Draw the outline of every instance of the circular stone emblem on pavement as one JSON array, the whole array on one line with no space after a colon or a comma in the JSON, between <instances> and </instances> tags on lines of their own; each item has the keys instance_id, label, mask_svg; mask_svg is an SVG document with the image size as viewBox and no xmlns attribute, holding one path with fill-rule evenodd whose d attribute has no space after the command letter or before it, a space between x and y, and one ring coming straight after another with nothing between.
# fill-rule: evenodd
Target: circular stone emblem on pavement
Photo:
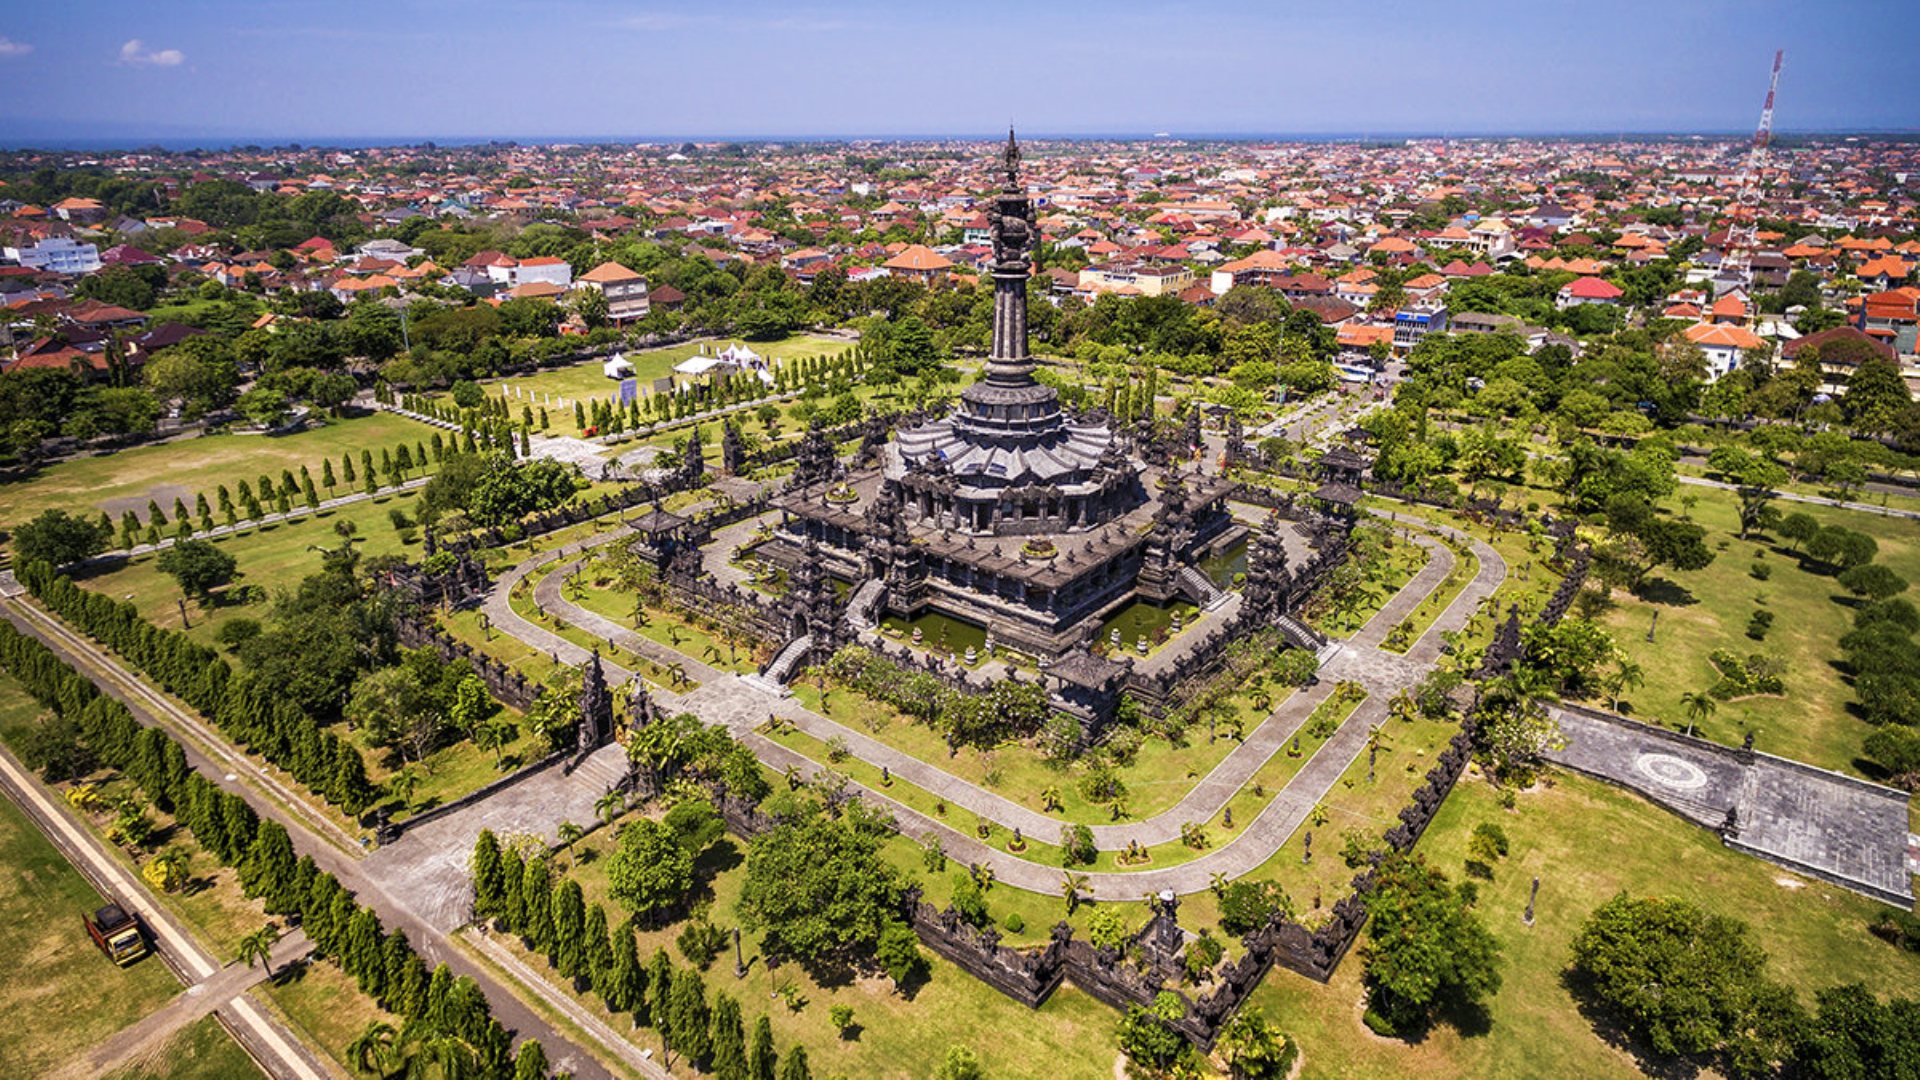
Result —
<instances>
[{"instance_id":1,"label":"circular stone emblem on pavement","mask_svg":"<svg viewBox=\"0 0 1920 1080\"><path fill-rule=\"evenodd\" d=\"M1672 755L1659 753L1650 753L1637 756L1634 766L1637 771L1664 787L1680 790L1693 790L1707 785L1707 776L1701 769L1692 763Z\"/></svg>"}]
</instances>

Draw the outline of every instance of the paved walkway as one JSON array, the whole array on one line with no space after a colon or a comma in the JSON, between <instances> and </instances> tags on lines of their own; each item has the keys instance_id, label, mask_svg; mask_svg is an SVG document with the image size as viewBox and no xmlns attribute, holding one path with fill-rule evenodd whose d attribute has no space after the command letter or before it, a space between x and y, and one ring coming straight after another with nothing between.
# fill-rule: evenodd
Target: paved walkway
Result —
<instances>
[{"instance_id":1,"label":"paved walkway","mask_svg":"<svg viewBox=\"0 0 1920 1080\"><path fill-rule=\"evenodd\" d=\"M368 875L356 845L350 850L320 840L310 817L273 794L275 780L249 760L217 745L210 749L179 727L168 706L136 679L132 688L123 684L127 677L110 657L45 614L16 600L0 605L0 615L35 637L106 692L125 702L139 723L175 732L180 738L189 765L225 789L246 799L261 817L277 821L287 828L298 853L311 856L319 868L333 874L361 903L375 910L385 927L402 929L429 968L444 961L455 974L471 977L484 993L495 1017L516 1039L530 1037L540 1040L553 1067L583 1080L611 1080L608 1070L569 1036L563 1034L486 967L452 944L448 935L390 894L384 880ZM185 969L196 982L210 975L218 966L209 959ZM168 919L162 939L190 940ZM244 998L233 1007L243 1018L259 1010ZM309 1074L286 1073L301 1080L321 1080L322 1071ZM158 908L139 907L143 915Z\"/></svg>"},{"instance_id":2,"label":"paved walkway","mask_svg":"<svg viewBox=\"0 0 1920 1080\"><path fill-rule=\"evenodd\" d=\"M1593 709L1550 708L1567 740L1565 749L1548 753L1549 759L1570 769L1624 786L1706 828L1720 830L1733 809L1738 832L1726 838L1730 846L1892 904L1911 909L1914 897L1908 863L1908 796L1903 792L1763 753L1750 754Z\"/></svg>"},{"instance_id":3,"label":"paved walkway","mask_svg":"<svg viewBox=\"0 0 1920 1080\"><path fill-rule=\"evenodd\" d=\"M375 851L362 864L365 873L424 922L445 933L470 922L472 894L469 859L480 831L490 829L497 835L534 834L550 845L558 841L558 826L567 821L586 829L599 825L594 804L620 781L627 770L625 747L611 743L595 752L577 769L568 771L562 762L553 763L476 802L407 830L398 840Z\"/></svg>"},{"instance_id":4,"label":"paved walkway","mask_svg":"<svg viewBox=\"0 0 1920 1080\"><path fill-rule=\"evenodd\" d=\"M1920 520L1920 511L1858 502L1838 500L1822 496L1780 491L1775 491L1775 497L1782 501L1831 507L1912 520ZM1735 485L1702 477L1681 474L1676 477L1679 483L1728 491L1738 490Z\"/></svg>"},{"instance_id":5,"label":"paved walkway","mask_svg":"<svg viewBox=\"0 0 1920 1080\"><path fill-rule=\"evenodd\" d=\"M297 929L273 944L268 964L246 965L232 962L207 978L190 986L156 1011L145 1016L87 1050L83 1062L76 1062L69 1074L103 1077L157 1049L175 1032L234 1002L255 986L310 954L313 945L301 930Z\"/></svg>"},{"instance_id":6,"label":"paved walkway","mask_svg":"<svg viewBox=\"0 0 1920 1080\"><path fill-rule=\"evenodd\" d=\"M1475 576L1404 656L1377 648L1388 632L1445 582L1456 561L1451 549L1427 536L1413 536L1430 554L1425 565L1322 670L1320 684L1294 693L1171 809L1139 821L1092 827L1100 850L1120 850L1135 842L1151 846L1178 840L1182 822L1209 820L1275 754L1280 752L1339 680L1357 681L1370 695L1308 760L1287 787L1231 841L1192 861L1165 869L1089 875L1095 898L1130 899L1169 888L1187 894L1208 888L1213 873L1244 874L1272 857L1364 749L1370 728L1386 719L1390 698L1417 683L1441 654L1444 632L1461 628L1506 577L1506 564L1491 546L1442 525L1428 526L1471 544L1479 564ZM769 766L782 772L791 765L810 777L826 766L755 731L772 714L823 741L840 737L858 758L969 812L1047 842L1059 837L1066 821L1033 810L809 710L793 698L776 695L676 652L567 601L560 587L573 556L614 539L603 535L590 537L522 563L500 578L485 603L494 626L570 663L583 663L589 651L516 615L505 602L515 583L536 571L546 569L534 588L543 608L567 622L658 662L683 664L702 686L684 695L656 692L662 708L691 711L707 723L724 723ZM1057 892L1060 869L1025 860L988 846L869 787L853 785L869 799L893 811L904 832L917 838L937 835L952 858L992 865L1000 880L1034 891ZM608 676L623 681L633 674L613 665Z\"/></svg>"},{"instance_id":7,"label":"paved walkway","mask_svg":"<svg viewBox=\"0 0 1920 1080\"><path fill-rule=\"evenodd\" d=\"M397 493L422 487L431 480L431 476L421 476L404 481L398 485L382 487L372 494L362 492L320 500L317 507L310 508L303 504L294 506L286 513L275 512L264 514L258 519L240 519L233 525L218 525L209 530L194 530L190 537L194 539L215 539L274 524L299 520L326 511L372 499L387 498ZM129 548L106 552L82 561L82 565L120 558L133 557L172 547L178 539L168 535L156 544L141 543Z\"/></svg>"},{"instance_id":8,"label":"paved walkway","mask_svg":"<svg viewBox=\"0 0 1920 1080\"><path fill-rule=\"evenodd\" d=\"M148 887L108 852L102 840L77 820L64 801L53 796L8 752L0 749L0 785L76 868L103 894L143 920L150 932L159 957L188 985L199 986L214 978L222 966L155 898ZM322 1080L326 1073L297 1040L242 993L247 986L237 986L207 1011L220 1011L249 1050L276 1077L298 1080ZM85 1069L76 1061L70 1075L102 1075L105 1070ZM137 1031L127 1041L137 1045L145 1043ZM76 939L75 948L87 948Z\"/></svg>"}]
</instances>

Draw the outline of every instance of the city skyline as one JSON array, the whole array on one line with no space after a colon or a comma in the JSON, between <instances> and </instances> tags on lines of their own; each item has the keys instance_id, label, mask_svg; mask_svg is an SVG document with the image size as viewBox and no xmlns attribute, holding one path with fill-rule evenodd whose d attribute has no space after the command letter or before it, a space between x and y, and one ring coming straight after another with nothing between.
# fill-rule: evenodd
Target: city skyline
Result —
<instances>
[{"instance_id":1,"label":"city skyline","mask_svg":"<svg viewBox=\"0 0 1920 1080\"><path fill-rule=\"evenodd\" d=\"M1063 4L1039 12L993 1L960 13L854 3L811 9L754 2L715 6L575 1L538 8L497 0L457 6L420 0L382 6L345 4L324 20L302 4L207 2L164 11L108 0L77 20L69 12L21 11L0 20L1 144L54 146L411 141L638 141L689 138L829 139L985 136L1008 118L1036 137L1142 136L1161 131L1195 137L1601 136L1745 132L1756 115L1772 50L1788 50L1779 130L1806 133L1914 131L1920 86L1874 75L1899 68L1901 45L1920 32L1920 10L1864 0L1842 4L1623 3L1598 25L1572 5L1471 4L1432 14L1420 5L1388 3L1357 14L1296 5L1196 8Z\"/></svg>"}]
</instances>

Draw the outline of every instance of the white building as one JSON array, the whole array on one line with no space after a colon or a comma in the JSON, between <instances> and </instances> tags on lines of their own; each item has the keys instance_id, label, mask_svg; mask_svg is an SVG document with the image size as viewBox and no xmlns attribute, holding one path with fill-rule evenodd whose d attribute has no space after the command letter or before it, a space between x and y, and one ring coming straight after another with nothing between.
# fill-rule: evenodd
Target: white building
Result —
<instances>
[{"instance_id":1,"label":"white building","mask_svg":"<svg viewBox=\"0 0 1920 1080\"><path fill-rule=\"evenodd\" d=\"M79 242L70 238L54 236L42 239L30 247L10 247L3 249L6 256L24 267L67 274L84 274L99 270L102 266L96 244Z\"/></svg>"},{"instance_id":2,"label":"white building","mask_svg":"<svg viewBox=\"0 0 1920 1080\"><path fill-rule=\"evenodd\" d=\"M522 285L536 282L549 283L567 289L572 283L571 265L565 260L555 257L535 257L521 260L512 268L513 284Z\"/></svg>"}]
</instances>

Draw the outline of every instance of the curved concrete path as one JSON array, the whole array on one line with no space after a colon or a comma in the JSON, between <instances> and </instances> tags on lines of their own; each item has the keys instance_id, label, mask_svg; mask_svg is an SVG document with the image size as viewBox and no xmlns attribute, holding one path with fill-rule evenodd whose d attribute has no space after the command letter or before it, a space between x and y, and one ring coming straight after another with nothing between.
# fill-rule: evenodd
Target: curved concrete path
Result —
<instances>
[{"instance_id":1,"label":"curved concrete path","mask_svg":"<svg viewBox=\"0 0 1920 1080\"><path fill-rule=\"evenodd\" d=\"M1456 560L1450 548L1414 533L1430 561L1323 667L1321 683L1293 694L1172 808L1140 821L1093 827L1096 845L1103 851L1178 841L1181 822L1209 820L1282 748L1339 681L1353 680L1368 688L1369 695L1258 815L1226 843L1190 861L1159 869L1088 874L1088 893L1098 899L1132 899L1166 889L1188 894L1207 888L1216 872L1234 878L1257 868L1284 844L1363 750L1371 727L1386 720L1391 697L1417 683L1441 656L1444 632L1461 628L1507 576L1506 563L1490 545L1444 525L1398 513L1387 515L1469 543L1479 563L1476 574L1404 656L1377 647L1389 632L1445 581ZM679 663L704 685L684 695L654 691L663 708L690 711L708 723L724 723L770 767L811 776L828 770L822 763L759 734L755 729L775 714L822 741L841 737L855 756L978 816L1046 842L1058 837L1067 822L1032 810L805 708L793 699L776 696L566 601L562 589L565 574L582 560L574 557L629 534L618 529L562 546L518 565L501 577L483 605L495 627L568 663L584 663L589 651L521 617L506 603L513 586L539 569L548 568L534 586L543 609L621 647L664 664ZM865 798L892 811L907 836L938 837L951 858L993 866L998 880L1035 892L1058 892L1063 870L1005 853L865 785L852 784ZM608 664L609 677L622 683L634 673Z\"/></svg>"}]
</instances>

